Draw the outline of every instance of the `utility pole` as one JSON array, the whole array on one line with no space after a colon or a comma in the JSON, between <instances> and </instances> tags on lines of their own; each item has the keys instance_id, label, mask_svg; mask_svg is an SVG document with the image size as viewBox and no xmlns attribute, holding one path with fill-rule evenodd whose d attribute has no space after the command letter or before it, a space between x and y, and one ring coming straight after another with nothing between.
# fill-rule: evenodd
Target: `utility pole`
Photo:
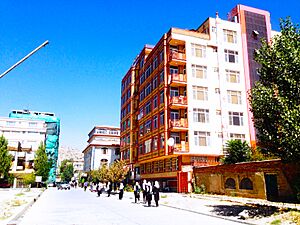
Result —
<instances>
[{"instance_id":1,"label":"utility pole","mask_svg":"<svg viewBox=\"0 0 300 225\"><path fill-rule=\"evenodd\" d=\"M27 55L21 59L21 60L16 63L11 67L3 73L0 75L0 79L16 67L27 59L36 52L47 45L48 43L49 45L49 41L48 40L46 41L31 52Z\"/></svg>"}]
</instances>

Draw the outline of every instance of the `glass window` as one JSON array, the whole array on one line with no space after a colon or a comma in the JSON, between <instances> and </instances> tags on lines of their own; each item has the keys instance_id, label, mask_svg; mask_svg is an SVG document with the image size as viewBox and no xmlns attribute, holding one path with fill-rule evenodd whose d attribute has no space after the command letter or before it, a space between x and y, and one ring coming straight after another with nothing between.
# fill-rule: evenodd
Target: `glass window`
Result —
<instances>
[{"instance_id":1,"label":"glass window","mask_svg":"<svg viewBox=\"0 0 300 225\"><path fill-rule=\"evenodd\" d=\"M142 84L145 80L145 74L143 74L145 73L141 74L140 80L140 84Z\"/></svg>"},{"instance_id":2,"label":"glass window","mask_svg":"<svg viewBox=\"0 0 300 225\"><path fill-rule=\"evenodd\" d=\"M153 79L153 89L156 89L158 85L158 83L157 74Z\"/></svg>"},{"instance_id":3,"label":"glass window","mask_svg":"<svg viewBox=\"0 0 300 225\"><path fill-rule=\"evenodd\" d=\"M16 122L14 121L6 121L6 125L9 126L15 126L16 124Z\"/></svg>"},{"instance_id":4,"label":"glass window","mask_svg":"<svg viewBox=\"0 0 300 225\"><path fill-rule=\"evenodd\" d=\"M170 92L170 96L172 97L179 96L179 92L178 88L171 88Z\"/></svg>"},{"instance_id":5,"label":"glass window","mask_svg":"<svg viewBox=\"0 0 300 225\"><path fill-rule=\"evenodd\" d=\"M157 115L153 117L153 127L154 129L158 128L158 119Z\"/></svg>"},{"instance_id":6,"label":"glass window","mask_svg":"<svg viewBox=\"0 0 300 225\"><path fill-rule=\"evenodd\" d=\"M164 125L164 112L162 112L164 111L160 112L160 126Z\"/></svg>"},{"instance_id":7,"label":"glass window","mask_svg":"<svg viewBox=\"0 0 300 225\"><path fill-rule=\"evenodd\" d=\"M239 91L233 91L229 90L227 91L228 103L235 104L242 104L241 96L241 92Z\"/></svg>"},{"instance_id":8,"label":"glass window","mask_svg":"<svg viewBox=\"0 0 300 225\"><path fill-rule=\"evenodd\" d=\"M226 50L226 49L224 50L225 54L225 61L231 63L238 63L238 52L236 51Z\"/></svg>"},{"instance_id":9,"label":"glass window","mask_svg":"<svg viewBox=\"0 0 300 225\"><path fill-rule=\"evenodd\" d=\"M160 93L160 104L163 104L164 102L164 91L163 89Z\"/></svg>"},{"instance_id":10,"label":"glass window","mask_svg":"<svg viewBox=\"0 0 300 225\"><path fill-rule=\"evenodd\" d=\"M164 83L164 71L161 71L159 77L159 82L160 84Z\"/></svg>"},{"instance_id":11,"label":"glass window","mask_svg":"<svg viewBox=\"0 0 300 225\"><path fill-rule=\"evenodd\" d=\"M207 101L208 99L208 88L206 87L197 86L193 86L193 99L196 100Z\"/></svg>"},{"instance_id":12,"label":"glass window","mask_svg":"<svg viewBox=\"0 0 300 225\"><path fill-rule=\"evenodd\" d=\"M151 89L151 83L147 84L147 85L145 89L145 97L146 97L150 94L152 90Z\"/></svg>"},{"instance_id":13,"label":"glass window","mask_svg":"<svg viewBox=\"0 0 300 225\"><path fill-rule=\"evenodd\" d=\"M151 101L148 101L145 106L145 115L148 115L151 111Z\"/></svg>"},{"instance_id":14,"label":"glass window","mask_svg":"<svg viewBox=\"0 0 300 225\"><path fill-rule=\"evenodd\" d=\"M232 83L240 83L240 75L239 71L226 70L226 78L227 82Z\"/></svg>"},{"instance_id":15,"label":"glass window","mask_svg":"<svg viewBox=\"0 0 300 225\"><path fill-rule=\"evenodd\" d=\"M157 99L157 95L155 95L153 99L153 107L154 109L157 108L158 104Z\"/></svg>"},{"instance_id":16,"label":"glass window","mask_svg":"<svg viewBox=\"0 0 300 225\"><path fill-rule=\"evenodd\" d=\"M164 58L164 51L161 51L159 55L160 63L163 62Z\"/></svg>"},{"instance_id":17,"label":"glass window","mask_svg":"<svg viewBox=\"0 0 300 225\"><path fill-rule=\"evenodd\" d=\"M164 148L164 135L163 132L160 136L160 148Z\"/></svg>"},{"instance_id":18,"label":"glass window","mask_svg":"<svg viewBox=\"0 0 300 225\"><path fill-rule=\"evenodd\" d=\"M171 66L170 69L170 75L177 74L178 74L178 67Z\"/></svg>"},{"instance_id":19,"label":"glass window","mask_svg":"<svg viewBox=\"0 0 300 225\"><path fill-rule=\"evenodd\" d=\"M156 135L153 139L153 150L157 150L158 148L158 138Z\"/></svg>"},{"instance_id":20,"label":"glass window","mask_svg":"<svg viewBox=\"0 0 300 225\"><path fill-rule=\"evenodd\" d=\"M171 111L170 116L171 120L178 120L179 118L179 112L177 111Z\"/></svg>"},{"instance_id":21,"label":"glass window","mask_svg":"<svg viewBox=\"0 0 300 225\"><path fill-rule=\"evenodd\" d=\"M243 113L241 112L229 112L229 125L239 126L243 126Z\"/></svg>"},{"instance_id":22,"label":"glass window","mask_svg":"<svg viewBox=\"0 0 300 225\"><path fill-rule=\"evenodd\" d=\"M195 145L198 146L210 146L210 132L194 131Z\"/></svg>"},{"instance_id":23,"label":"glass window","mask_svg":"<svg viewBox=\"0 0 300 225\"><path fill-rule=\"evenodd\" d=\"M29 122L29 127L37 127L37 122Z\"/></svg>"},{"instance_id":24,"label":"glass window","mask_svg":"<svg viewBox=\"0 0 300 225\"><path fill-rule=\"evenodd\" d=\"M208 109L204 109L194 108L193 111L193 118L194 122L209 123L209 111Z\"/></svg>"},{"instance_id":25,"label":"glass window","mask_svg":"<svg viewBox=\"0 0 300 225\"><path fill-rule=\"evenodd\" d=\"M145 142L145 153L147 153L151 152L151 139L146 141Z\"/></svg>"},{"instance_id":26,"label":"glass window","mask_svg":"<svg viewBox=\"0 0 300 225\"><path fill-rule=\"evenodd\" d=\"M151 132L152 119L151 121L151 119L145 122L145 132L146 134Z\"/></svg>"},{"instance_id":27,"label":"glass window","mask_svg":"<svg viewBox=\"0 0 300 225\"><path fill-rule=\"evenodd\" d=\"M202 66L193 64L192 67L192 75L194 78L205 79L207 78L207 68L206 66Z\"/></svg>"},{"instance_id":28,"label":"glass window","mask_svg":"<svg viewBox=\"0 0 300 225\"><path fill-rule=\"evenodd\" d=\"M192 56L203 58L207 57L206 56L206 46L192 43L191 45L192 51Z\"/></svg>"},{"instance_id":29,"label":"glass window","mask_svg":"<svg viewBox=\"0 0 300 225\"><path fill-rule=\"evenodd\" d=\"M223 31L224 35L224 42L233 43L237 43L237 33L236 31L228 30L224 29Z\"/></svg>"},{"instance_id":30,"label":"glass window","mask_svg":"<svg viewBox=\"0 0 300 225\"><path fill-rule=\"evenodd\" d=\"M230 139L237 140L245 141L245 134L242 134L230 133Z\"/></svg>"}]
</instances>

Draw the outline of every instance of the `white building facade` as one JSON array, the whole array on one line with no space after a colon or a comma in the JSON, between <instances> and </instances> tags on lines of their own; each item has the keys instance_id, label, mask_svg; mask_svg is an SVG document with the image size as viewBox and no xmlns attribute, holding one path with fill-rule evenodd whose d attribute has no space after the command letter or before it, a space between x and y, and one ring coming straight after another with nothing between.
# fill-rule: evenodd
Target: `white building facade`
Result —
<instances>
[{"instance_id":1,"label":"white building facade","mask_svg":"<svg viewBox=\"0 0 300 225\"><path fill-rule=\"evenodd\" d=\"M89 134L88 146L83 150L84 156L84 172L89 172L89 171L98 169L104 164L109 165L116 160L120 159L120 129L116 127L108 126L95 126Z\"/></svg>"},{"instance_id":2,"label":"white building facade","mask_svg":"<svg viewBox=\"0 0 300 225\"><path fill-rule=\"evenodd\" d=\"M245 81L242 56L242 48L240 32L240 25L236 23L223 20L216 18L209 18L200 29L206 28L210 35L208 40L191 36L173 36L174 39L185 40L186 54L186 65L187 83L188 119L189 154L218 155L223 155L225 144L228 140L235 139L245 140L250 142L247 107Z\"/></svg>"},{"instance_id":3,"label":"white building facade","mask_svg":"<svg viewBox=\"0 0 300 225\"><path fill-rule=\"evenodd\" d=\"M46 125L44 121L38 120L27 119L5 118L0 118L0 135L3 135L8 141L8 145L9 153L14 157L12 169L11 173L29 173L33 172L33 166L34 156L36 151L41 143L45 144L46 132Z\"/></svg>"}]
</instances>

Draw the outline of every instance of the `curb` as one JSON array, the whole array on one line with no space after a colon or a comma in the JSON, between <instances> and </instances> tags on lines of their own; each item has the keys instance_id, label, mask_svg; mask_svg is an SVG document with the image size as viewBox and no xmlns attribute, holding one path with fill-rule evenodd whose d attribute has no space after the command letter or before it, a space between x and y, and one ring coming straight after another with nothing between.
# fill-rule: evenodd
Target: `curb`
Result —
<instances>
[{"instance_id":1,"label":"curb","mask_svg":"<svg viewBox=\"0 0 300 225\"><path fill-rule=\"evenodd\" d=\"M29 208L33 205L42 194L45 190L41 192L32 200L18 213L15 215L13 219L9 221L6 225L16 225L20 222L19 220L25 213L28 209Z\"/></svg>"}]
</instances>

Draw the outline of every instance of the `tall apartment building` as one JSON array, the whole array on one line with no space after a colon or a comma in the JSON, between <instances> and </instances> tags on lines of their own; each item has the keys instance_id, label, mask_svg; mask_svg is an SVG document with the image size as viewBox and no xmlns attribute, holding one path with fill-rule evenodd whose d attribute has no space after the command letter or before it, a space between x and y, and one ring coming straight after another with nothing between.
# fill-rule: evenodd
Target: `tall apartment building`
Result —
<instances>
[{"instance_id":1,"label":"tall apartment building","mask_svg":"<svg viewBox=\"0 0 300 225\"><path fill-rule=\"evenodd\" d=\"M44 121L27 119L5 118L0 118L0 135L3 135L7 139L8 143L8 147L9 153L13 156L13 160L12 167L10 173L14 174L16 178L17 176L23 174L32 173L35 153L38 148L40 144L45 142L46 134L46 125Z\"/></svg>"},{"instance_id":2,"label":"tall apartment building","mask_svg":"<svg viewBox=\"0 0 300 225\"><path fill-rule=\"evenodd\" d=\"M58 157L59 138L60 130L60 118L56 117L54 113L46 112L41 112L25 110L13 110L9 115L10 119L11 118L30 119L44 121L46 125L46 138L45 142L46 152L48 159L51 159L52 163L49 175L48 181L53 182L57 181L56 180L57 161Z\"/></svg>"},{"instance_id":3,"label":"tall apartment building","mask_svg":"<svg viewBox=\"0 0 300 225\"><path fill-rule=\"evenodd\" d=\"M250 47L255 46L254 42L259 41L261 29L253 25L257 23L261 26L259 13L264 12L248 7L238 5L231 13L228 21L217 18L209 18L198 28L194 30L188 30L172 28L161 38L155 46L145 46L136 59L122 80L121 99L121 158L127 161L135 175L135 179L142 179L159 180L163 187L167 187L172 190L182 192L191 191L192 171L192 166L205 166L218 164L220 156L224 155L223 149L227 141L231 139L247 140L251 144L250 133L254 130L249 117L249 104L247 98L247 92L250 88L249 84L255 79L250 76L249 70L254 71L258 66L247 58ZM257 16L252 15L251 20L245 21L244 17L245 11L258 12ZM253 41L243 33L246 26L254 36ZM269 26L268 16L265 21Z\"/></svg>"},{"instance_id":4,"label":"tall apartment building","mask_svg":"<svg viewBox=\"0 0 300 225\"><path fill-rule=\"evenodd\" d=\"M88 145L83 151L84 157L84 169L83 167L84 172L90 172L88 171L99 169L103 164L108 165L112 164L116 160L120 159L120 128L111 126L95 126L89 134Z\"/></svg>"}]
</instances>

